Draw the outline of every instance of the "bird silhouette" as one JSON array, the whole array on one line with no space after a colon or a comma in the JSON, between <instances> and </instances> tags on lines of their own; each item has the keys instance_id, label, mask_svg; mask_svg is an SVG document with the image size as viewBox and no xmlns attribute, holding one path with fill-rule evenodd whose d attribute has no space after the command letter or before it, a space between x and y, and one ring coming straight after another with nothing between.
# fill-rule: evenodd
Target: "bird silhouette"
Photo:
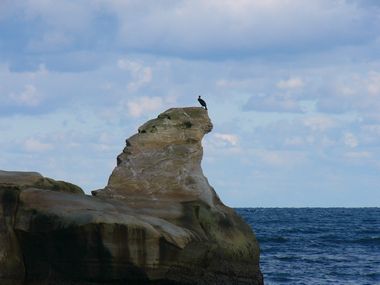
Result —
<instances>
[{"instance_id":1,"label":"bird silhouette","mask_svg":"<svg viewBox=\"0 0 380 285\"><path fill-rule=\"evenodd\" d=\"M206 109L204 110L208 110L207 107L207 106L206 102L202 99L201 100L201 96L199 96L198 99L198 101L201 105L202 106Z\"/></svg>"}]
</instances>

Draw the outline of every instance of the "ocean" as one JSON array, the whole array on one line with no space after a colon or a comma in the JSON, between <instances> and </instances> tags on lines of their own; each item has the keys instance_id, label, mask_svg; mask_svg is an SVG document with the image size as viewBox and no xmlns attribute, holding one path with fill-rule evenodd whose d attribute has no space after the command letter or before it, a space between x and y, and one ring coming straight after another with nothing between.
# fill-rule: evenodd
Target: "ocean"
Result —
<instances>
[{"instance_id":1,"label":"ocean","mask_svg":"<svg viewBox=\"0 0 380 285\"><path fill-rule=\"evenodd\" d=\"M254 230L260 245L261 253L260 267L264 275L265 285L282 284L302 284L309 285L338 284L373 285L380 284L380 208L240 208L235 209Z\"/></svg>"}]
</instances>

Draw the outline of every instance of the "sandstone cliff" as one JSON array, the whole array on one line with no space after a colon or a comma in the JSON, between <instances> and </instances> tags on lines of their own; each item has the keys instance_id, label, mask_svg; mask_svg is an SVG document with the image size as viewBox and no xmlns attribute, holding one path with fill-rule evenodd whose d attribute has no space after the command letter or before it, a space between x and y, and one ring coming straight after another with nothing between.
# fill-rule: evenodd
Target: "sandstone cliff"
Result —
<instances>
[{"instance_id":1,"label":"sandstone cliff","mask_svg":"<svg viewBox=\"0 0 380 285\"><path fill-rule=\"evenodd\" d=\"M20 173L0 172L0 284L182 284L263 284L259 266L259 250L257 242L249 226L231 209L223 205L203 174L201 167L202 151L201 141L204 135L212 130L212 125L206 111L201 108L175 108L167 111L140 127L138 133L126 141L126 146L117 159L117 165L104 189L93 191L93 196L87 196L74 185L45 178L35 173Z\"/></svg>"}]
</instances>

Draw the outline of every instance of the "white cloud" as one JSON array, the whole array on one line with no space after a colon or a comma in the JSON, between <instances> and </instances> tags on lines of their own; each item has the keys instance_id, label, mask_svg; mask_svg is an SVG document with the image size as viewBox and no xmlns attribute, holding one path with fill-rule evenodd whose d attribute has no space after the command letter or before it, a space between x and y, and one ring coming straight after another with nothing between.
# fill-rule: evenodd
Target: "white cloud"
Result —
<instances>
[{"instance_id":1,"label":"white cloud","mask_svg":"<svg viewBox=\"0 0 380 285\"><path fill-rule=\"evenodd\" d=\"M302 164L303 163L307 160L306 154L304 152L294 151L284 151L260 150L256 150L254 154L261 162L267 165L277 167L291 167Z\"/></svg>"},{"instance_id":2,"label":"white cloud","mask_svg":"<svg viewBox=\"0 0 380 285\"><path fill-rule=\"evenodd\" d=\"M37 88L33 85L29 84L24 87L24 88L21 92L17 94L12 92L9 96L9 97L12 101L19 105L31 107L35 107L39 105L42 101L42 97L37 90Z\"/></svg>"},{"instance_id":3,"label":"white cloud","mask_svg":"<svg viewBox=\"0 0 380 285\"><path fill-rule=\"evenodd\" d=\"M354 134L350 133L345 133L343 139L345 145L351 148L354 148L358 146L359 144L358 140Z\"/></svg>"},{"instance_id":4,"label":"white cloud","mask_svg":"<svg viewBox=\"0 0 380 285\"><path fill-rule=\"evenodd\" d=\"M305 140L301 137L300 136L296 136L294 137L290 137L285 139L285 142L284 142L286 146L297 146L295 147L303 146L305 144Z\"/></svg>"},{"instance_id":5,"label":"white cloud","mask_svg":"<svg viewBox=\"0 0 380 285\"><path fill-rule=\"evenodd\" d=\"M188 57L238 57L249 55L297 52L314 50L321 51L338 46L357 45L373 41L376 37L379 26L376 10L347 1L336 1L322 0L314 1L292 0L233 0L149 1L149 4L138 0L85 0L79 1L27 0L25 1L6 1L0 15L10 19L21 18L34 27L35 33L19 33L29 42L29 46L56 50L57 47L69 45L73 48L87 50L89 44L102 48L106 47L108 51L126 49L130 52L140 52ZM47 46L38 46L39 41Z\"/></svg>"},{"instance_id":6,"label":"white cloud","mask_svg":"<svg viewBox=\"0 0 380 285\"><path fill-rule=\"evenodd\" d=\"M299 47L308 50L318 49L340 45L361 43L367 40L371 40L376 32L376 12L371 13L365 9L347 1L331 1L325 0L313 1L291 0L287 1L275 0L268 1L256 0L218 0L206 1L200 0L151 3L148 7L141 1L113 1L103 2L104 6L117 15L122 26L120 30L120 38L126 46L134 50L138 50L168 54L172 52L187 56L207 54L208 56L221 54L230 55L255 54L259 52L263 52L295 50L299 52ZM364 34L361 28L370 22L374 25Z\"/></svg>"},{"instance_id":7,"label":"white cloud","mask_svg":"<svg viewBox=\"0 0 380 285\"><path fill-rule=\"evenodd\" d=\"M340 113L354 111L359 112L366 116L370 115L371 112L376 113L380 112L380 72L368 71L360 74L354 73L350 73L330 78L330 87L327 94L319 97L317 105L319 110L328 113Z\"/></svg>"},{"instance_id":8,"label":"white cloud","mask_svg":"<svg viewBox=\"0 0 380 285\"><path fill-rule=\"evenodd\" d=\"M140 62L123 59L119 59L117 63L117 64L120 69L129 71L132 77L133 81L129 83L128 84L128 90L131 91L137 91L137 90L150 82L151 82L153 76L151 67L147 67L145 66L141 63Z\"/></svg>"},{"instance_id":9,"label":"white cloud","mask_svg":"<svg viewBox=\"0 0 380 285\"><path fill-rule=\"evenodd\" d=\"M262 162L266 163L267 164L276 166L280 166L286 163L286 159L282 156L281 156L279 152L267 151L259 151L261 152L257 152L257 154Z\"/></svg>"},{"instance_id":10,"label":"white cloud","mask_svg":"<svg viewBox=\"0 0 380 285\"><path fill-rule=\"evenodd\" d=\"M220 79L215 82L215 85L220 88L236 88L249 87L255 82L251 79Z\"/></svg>"},{"instance_id":11,"label":"white cloud","mask_svg":"<svg viewBox=\"0 0 380 285\"><path fill-rule=\"evenodd\" d=\"M206 136L203 142L203 145L205 149L205 153L207 152L209 155L207 159L213 159L217 157L222 157L226 155L239 155L242 153L242 149L239 144L240 139L238 135L226 133L214 133L210 136Z\"/></svg>"},{"instance_id":12,"label":"white cloud","mask_svg":"<svg viewBox=\"0 0 380 285\"><path fill-rule=\"evenodd\" d=\"M247 102L243 107L243 110L250 111L250 110L266 112L283 112L298 113L302 113L303 111L298 101L285 94L276 94L270 95L260 94L251 96Z\"/></svg>"},{"instance_id":13,"label":"white cloud","mask_svg":"<svg viewBox=\"0 0 380 285\"><path fill-rule=\"evenodd\" d=\"M324 147L331 147L336 145L337 143L336 141L326 136L323 136L320 142L323 148Z\"/></svg>"},{"instance_id":14,"label":"white cloud","mask_svg":"<svg viewBox=\"0 0 380 285\"><path fill-rule=\"evenodd\" d=\"M156 111L163 107L164 101L161 97L149 97L143 96L132 101L128 101L127 103L128 113L133 117L139 117L147 113Z\"/></svg>"},{"instance_id":15,"label":"white cloud","mask_svg":"<svg viewBox=\"0 0 380 285\"><path fill-rule=\"evenodd\" d=\"M227 142L229 144L233 146L236 146L238 144L239 140L238 136L231 134L215 133L214 136L217 139L223 142Z\"/></svg>"},{"instance_id":16,"label":"white cloud","mask_svg":"<svg viewBox=\"0 0 380 285\"><path fill-rule=\"evenodd\" d=\"M373 20L375 12L354 8L353 1L305 0L167 1L103 0L85 0L81 1L27 0L6 3L29 3L24 17L3 17L12 37L6 38L2 58L11 66L5 73L0 65L1 78L0 127L3 135L1 145L32 137L4 154L10 168L23 168L26 159L15 160L20 148L38 151L54 149L49 156L56 160L58 172L66 167L67 179L71 181L81 173L93 173L97 177L86 176L86 188L91 189L95 179L98 187L102 186L113 167L114 159L123 143L125 131L133 134L136 121L124 117L126 113L131 117L153 117L167 106L196 104L195 94L204 94L210 106L210 114L218 134L211 133L205 137L205 161L213 159L217 162L211 172L215 181L220 181L224 174L223 165L234 168L243 179L232 177L233 182L249 185L258 182L250 178L252 168L264 169L268 176L261 186L255 184L255 189L270 189L271 181L292 180L294 188L286 187L289 194L280 203L291 204L295 193L302 193L311 184L320 189L321 173L327 172L333 167L342 171L348 189L357 187L349 182L354 179L364 185L366 181L353 178L351 171L361 171L373 177L375 192L379 182L374 167L369 164L359 169L349 169L346 158L373 156L373 161L378 161L380 109L378 40L372 44L367 42L379 36L379 25ZM88 135L80 139L67 137L53 138L50 134L61 128ZM254 95L249 110L278 112L277 114L240 112L240 108L250 95ZM299 167L292 173L282 169L310 157L310 168ZM27 161L29 168L50 170L46 160ZM50 72L45 75L21 71L34 69L42 62ZM67 65L90 61L90 68L67 70ZM308 100L316 106L301 114L304 100ZM22 108L16 104L27 106L37 104L38 109ZM170 104L168 94L179 95ZM326 109L317 109L321 101L326 102ZM39 49L39 53L31 53L30 48ZM240 193L252 193L248 187ZM65 142L64 146L58 148L58 141ZM318 115L318 111L335 113ZM282 174L272 179L276 171ZM335 111L350 112L336 115ZM350 119L361 116L362 121ZM113 140L107 133L118 137ZM36 138L36 129L41 135ZM343 45L351 45L343 50Z\"/></svg>"},{"instance_id":17,"label":"white cloud","mask_svg":"<svg viewBox=\"0 0 380 285\"><path fill-rule=\"evenodd\" d=\"M329 129L335 128L337 126L337 122L333 119L327 116L309 116L311 117L307 117L303 118L303 125L309 128L313 131L325 131Z\"/></svg>"},{"instance_id":18,"label":"white cloud","mask_svg":"<svg viewBox=\"0 0 380 285\"><path fill-rule=\"evenodd\" d=\"M25 150L29 152L42 152L50 150L53 148L53 145L48 143L42 142L39 140L35 138L29 138L25 140L23 144Z\"/></svg>"},{"instance_id":19,"label":"white cloud","mask_svg":"<svg viewBox=\"0 0 380 285\"><path fill-rule=\"evenodd\" d=\"M368 94L371 96L377 96L378 99L380 99L380 73L375 72L371 72L368 77L367 86Z\"/></svg>"},{"instance_id":20,"label":"white cloud","mask_svg":"<svg viewBox=\"0 0 380 285\"><path fill-rule=\"evenodd\" d=\"M276 86L281 89L298 89L304 86L304 84L303 80L297 77L293 77L286 80L282 80L277 83Z\"/></svg>"},{"instance_id":21,"label":"white cloud","mask_svg":"<svg viewBox=\"0 0 380 285\"><path fill-rule=\"evenodd\" d=\"M372 156L372 154L370 152L366 151L350 151L352 152L347 152L343 155L347 158L352 159L359 159L359 160L371 158Z\"/></svg>"}]
</instances>

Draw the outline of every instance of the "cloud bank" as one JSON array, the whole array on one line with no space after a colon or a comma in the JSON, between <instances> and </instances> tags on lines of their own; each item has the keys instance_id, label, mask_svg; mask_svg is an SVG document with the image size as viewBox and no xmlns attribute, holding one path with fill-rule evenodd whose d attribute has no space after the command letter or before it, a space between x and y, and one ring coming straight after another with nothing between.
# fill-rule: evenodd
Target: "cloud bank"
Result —
<instances>
[{"instance_id":1,"label":"cloud bank","mask_svg":"<svg viewBox=\"0 0 380 285\"><path fill-rule=\"evenodd\" d=\"M362 0L318 0L314 1L286 0L251 1L243 0L146 1L96 0L70 1L37 0L13 1L0 1L0 143L3 153L0 157L0 169L37 170L48 176L77 183L89 191L104 186L127 137L135 133L139 125L168 108L176 106L198 106L196 99L200 93L207 102L215 130L204 139L204 172L226 202L234 206L377 206L380 162L380 6L378 1Z\"/></svg>"}]
</instances>

